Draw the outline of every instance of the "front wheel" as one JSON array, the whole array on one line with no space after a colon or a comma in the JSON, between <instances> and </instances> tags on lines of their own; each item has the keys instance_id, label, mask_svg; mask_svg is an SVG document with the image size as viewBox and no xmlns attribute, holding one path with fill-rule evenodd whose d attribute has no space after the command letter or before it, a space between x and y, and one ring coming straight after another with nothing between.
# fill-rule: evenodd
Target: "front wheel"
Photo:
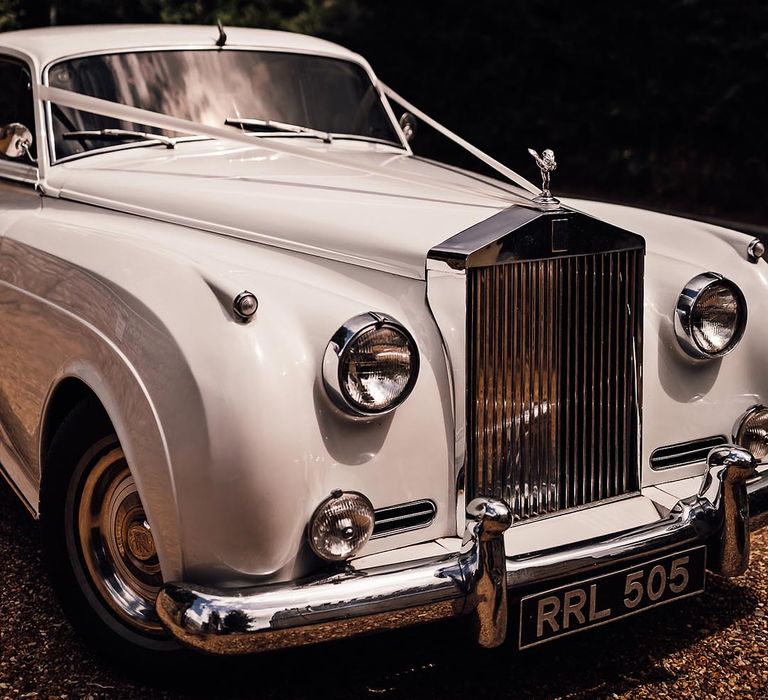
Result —
<instances>
[{"instance_id":1,"label":"front wheel","mask_svg":"<svg viewBox=\"0 0 768 700\"><path fill-rule=\"evenodd\" d=\"M124 660L126 655L164 656L180 648L168 636L155 613L155 601L163 581L154 540L137 488L121 447L106 416L91 404L85 402L74 409L53 437L41 498L44 551L50 574L63 608L75 628L98 650L111 652Z\"/></svg>"}]
</instances>

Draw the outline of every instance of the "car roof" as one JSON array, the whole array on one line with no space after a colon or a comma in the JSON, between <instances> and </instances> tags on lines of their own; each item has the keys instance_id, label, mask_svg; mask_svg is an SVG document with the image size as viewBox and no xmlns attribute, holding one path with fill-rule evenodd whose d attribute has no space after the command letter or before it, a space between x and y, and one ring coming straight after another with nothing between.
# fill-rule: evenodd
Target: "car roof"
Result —
<instances>
[{"instance_id":1,"label":"car roof","mask_svg":"<svg viewBox=\"0 0 768 700\"><path fill-rule=\"evenodd\" d=\"M196 48L214 46L219 34L216 26L157 24L138 25L109 25L59 26L0 33L0 51L4 48L10 48L26 56L39 68L71 55L94 54L114 51L141 50L163 48ZM280 31L234 27L225 27L228 46L304 51L360 61L360 57L339 45L312 36Z\"/></svg>"}]
</instances>

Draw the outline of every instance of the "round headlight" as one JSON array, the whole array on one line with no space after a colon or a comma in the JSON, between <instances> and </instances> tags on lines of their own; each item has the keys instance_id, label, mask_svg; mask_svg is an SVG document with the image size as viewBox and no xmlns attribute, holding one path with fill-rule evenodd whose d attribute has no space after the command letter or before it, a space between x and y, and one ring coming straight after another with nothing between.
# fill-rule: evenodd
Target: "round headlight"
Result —
<instances>
[{"instance_id":1,"label":"round headlight","mask_svg":"<svg viewBox=\"0 0 768 700\"><path fill-rule=\"evenodd\" d=\"M342 561L356 554L369 540L373 531L375 516L373 506L367 498L360 493L336 491L318 507L311 519L309 529L309 540L311 548L320 557L328 561Z\"/></svg>"},{"instance_id":2,"label":"round headlight","mask_svg":"<svg viewBox=\"0 0 768 700\"><path fill-rule=\"evenodd\" d=\"M740 289L732 282L717 274L709 272L697 276L688 283L679 297L675 315L675 328L680 345L690 355L697 358L711 358L722 357L735 348L744 333L747 317L747 308L745 299Z\"/></svg>"},{"instance_id":3,"label":"round headlight","mask_svg":"<svg viewBox=\"0 0 768 700\"><path fill-rule=\"evenodd\" d=\"M380 415L392 410L402 403L410 393L418 376L419 362L418 350L412 337L402 325L393 319L380 314L368 313L352 318L338 330L326 348L323 364L323 376L327 391L336 404L353 415L364 416Z\"/></svg>"},{"instance_id":4,"label":"round headlight","mask_svg":"<svg viewBox=\"0 0 768 700\"><path fill-rule=\"evenodd\" d=\"M738 445L749 451L759 461L765 461L768 456L768 408L761 405L755 405L748 410L737 420L734 430L733 441Z\"/></svg>"}]
</instances>

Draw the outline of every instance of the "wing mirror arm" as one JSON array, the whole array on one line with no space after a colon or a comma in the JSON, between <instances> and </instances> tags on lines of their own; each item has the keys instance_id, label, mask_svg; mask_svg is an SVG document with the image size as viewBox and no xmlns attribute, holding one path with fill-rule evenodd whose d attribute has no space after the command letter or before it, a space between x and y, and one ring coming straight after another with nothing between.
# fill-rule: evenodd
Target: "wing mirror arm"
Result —
<instances>
[{"instance_id":1,"label":"wing mirror arm","mask_svg":"<svg viewBox=\"0 0 768 700\"><path fill-rule=\"evenodd\" d=\"M404 112L399 120L399 124L405 138L409 142L413 141L415 138L417 130L417 121L414 115L409 112Z\"/></svg>"},{"instance_id":2,"label":"wing mirror arm","mask_svg":"<svg viewBox=\"0 0 768 700\"><path fill-rule=\"evenodd\" d=\"M20 123L11 123L4 126L0 130L0 153L6 157L12 159L18 159L24 156L33 164L37 165L37 159L31 154L31 148L33 141L33 137L31 131L24 125Z\"/></svg>"}]
</instances>

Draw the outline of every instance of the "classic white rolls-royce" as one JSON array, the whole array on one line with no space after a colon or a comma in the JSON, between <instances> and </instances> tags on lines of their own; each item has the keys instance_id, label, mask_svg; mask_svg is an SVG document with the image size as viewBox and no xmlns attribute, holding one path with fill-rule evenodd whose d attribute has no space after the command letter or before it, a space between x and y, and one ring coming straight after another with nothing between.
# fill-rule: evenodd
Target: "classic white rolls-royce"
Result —
<instances>
[{"instance_id":1,"label":"classic white rolls-royce","mask_svg":"<svg viewBox=\"0 0 768 700\"><path fill-rule=\"evenodd\" d=\"M32 30L0 34L0 460L3 474L41 525L50 574L72 623L99 645L127 654L153 655L189 647L214 653L243 653L291 646L463 615L474 623L479 644L496 647L508 636L521 649L700 593L708 570L733 577L748 568L750 530L760 525L768 487L768 271L763 240L715 226L614 205L556 199L549 189L555 154L531 152L543 178L541 189L473 147L382 84L362 57L323 40L286 33L217 27L123 26ZM499 173L494 179L415 156L410 146L417 123L439 130Z\"/></svg>"}]
</instances>

